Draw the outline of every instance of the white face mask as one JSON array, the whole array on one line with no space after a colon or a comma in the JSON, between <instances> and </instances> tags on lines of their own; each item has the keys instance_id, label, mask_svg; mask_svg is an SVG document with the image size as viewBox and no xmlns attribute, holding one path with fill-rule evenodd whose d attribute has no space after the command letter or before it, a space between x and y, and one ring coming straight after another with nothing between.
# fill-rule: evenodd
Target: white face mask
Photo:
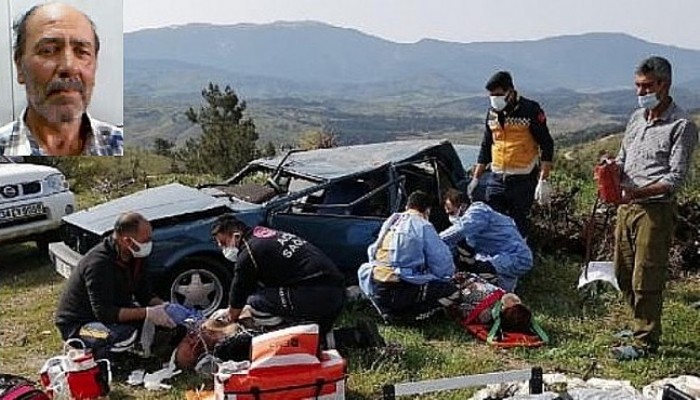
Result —
<instances>
[{"instance_id":1,"label":"white face mask","mask_svg":"<svg viewBox=\"0 0 700 400\"><path fill-rule=\"evenodd\" d=\"M502 111L507 105L506 96L504 95L502 96L489 96L491 106L494 110L498 111Z\"/></svg>"},{"instance_id":2,"label":"white face mask","mask_svg":"<svg viewBox=\"0 0 700 400\"><path fill-rule=\"evenodd\" d=\"M228 247L223 247L222 252L225 258L234 263L237 261L237 257L239 252L238 248L234 246L229 246L231 247L226 246Z\"/></svg>"},{"instance_id":3,"label":"white face mask","mask_svg":"<svg viewBox=\"0 0 700 400\"><path fill-rule=\"evenodd\" d=\"M638 96L638 103L641 108L645 108L650 110L654 108L658 105L659 101L656 96L656 93L648 93L648 94L640 96Z\"/></svg>"},{"instance_id":4,"label":"white face mask","mask_svg":"<svg viewBox=\"0 0 700 400\"><path fill-rule=\"evenodd\" d=\"M152 250L152 241L144 242L146 243L141 243L132 238L131 239L138 248L138 250L134 250L131 248L129 248L134 258L144 258L149 256Z\"/></svg>"}]
</instances>

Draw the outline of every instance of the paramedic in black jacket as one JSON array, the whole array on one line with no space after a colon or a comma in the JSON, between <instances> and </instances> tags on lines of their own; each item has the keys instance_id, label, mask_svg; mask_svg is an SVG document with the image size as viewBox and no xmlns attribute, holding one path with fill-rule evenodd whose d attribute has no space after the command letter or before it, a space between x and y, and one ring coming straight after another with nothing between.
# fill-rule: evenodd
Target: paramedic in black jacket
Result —
<instances>
[{"instance_id":1,"label":"paramedic in black jacket","mask_svg":"<svg viewBox=\"0 0 700 400\"><path fill-rule=\"evenodd\" d=\"M315 246L296 235L259 226L252 229L231 215L224 215L213 224L212 235L228 260L236 263L230 293L228 315L230 321L237 321L245 308L257 325L271 328L298 323L318 323L321 333L329 332L335 320L341 312L344 304L345 292L343 276L332 261Z\"/></svg>"},{"instance_id":2,"label":"paramedic in black jacket","mask_svg":"<svg viewBox=\"0 0 700 400\"><path fill-rule=\"evenodd\" d=\"M173 328L175 324L165 311L165 303L152 292L146 274L146 258L150 253L152 245L151 238L152 229L150 224L142 215L135 213L126 213L119 216L115 225L113 234L90 250L72 271L59 302L55 320L56 325L63 339L78 338L84 341L100 357L107 357L108 350L117 351L130 347L136 340L138 330L146 319L157 325Z\"/></svg>"}]
</instances>

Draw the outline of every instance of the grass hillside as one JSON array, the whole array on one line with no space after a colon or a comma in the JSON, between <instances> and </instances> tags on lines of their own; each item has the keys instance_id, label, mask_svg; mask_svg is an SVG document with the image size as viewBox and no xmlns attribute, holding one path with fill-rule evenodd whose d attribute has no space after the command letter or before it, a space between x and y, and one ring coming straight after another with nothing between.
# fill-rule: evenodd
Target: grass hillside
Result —
<instances>
[{"instance_id":1,"label":"grass hillside","mask_svg":"<svg viewBox=\"0 0 700 400\"><path fill-rule=\"evenodd\" d=\"M579 378L590 368L590 376L630 380L637 388L666 376L698 373L700 369L700 321L698 310L688 307L690 303L700 300L700 278L687 278L670 282L664 306L664 337L660 353L649 359L624 363L616 361L609 355L608 347L618 342L613 333L630 326L630 317L618 296L609 292L588 300L574 289L580 266L578 260L558 255L539 257L533 272L524 280L520 292L553 340L549 346L538 349L498 350L475 340L447 317L440 317L428 323L414 326L380 326L380 332L396 346L386 350L354 352L348 355L348 399L374 399L380 396L382 384L497 371L540 365L547 372L562 372ZM64 285L63 279L54 272L50 264L31 245L16 245L3 248L0 258L0 300L5 306L0 309L0 371L21 374L38 380L37 371L46 359L60 353L61 343L52 321L58 298ZM185 373L173 379L174 389L163 392L152 392L128 386L123 382L131 369L144 368L151 371L159 368L159 363L167 358L168 348L160 347L160 359L132 359L115 366L116 372L111 399L182 399L184 390L212 384L212 379ZM371 317L377 319L368 303L357 303L350 306L338 325L349 324L357 318ZM464 399L468 392L458 390L424 398L447 399Z\"/></svg>"},{"instance_id":2,"label":"grass hillside","mask_svg":"<svg viewBox=\"0 0 700 400\"><path fill-rule=\"evenodd\" d=\"M652 358L630 362L619 362L610 357L609 348L620 340L613 334L631 326L631 318L619 295L611 291L601 291L595 296L578 292L576 285L582 262L581 257L553 250L546 253L537 251L534 270L524 279L518 291L552 339L550 345L537 349L500 350L475 340L454 322L443 316L424 324L405 326L380 325L380 331L393 345L387 349L347 353L348 366L347 397L351 399L379 399L383 384L539 366L546 372L562 372L568 375L629 380L638 388L664 377L700 373L700 311L690 305L700 300L700 276L689 274L669 282L665 293L663 323L664 331L660 352ZM65 282L32 244L3 246L0 251L0 332L0 372L19 374L38 380L37 372L46 359L61 352L61 342L52 321L57 302ZM82 208L149 186L176 180L191 184L219 179L221 177L173 174L169 159L131 150L121 159L92 159L79 162L64 161L60 165L69 176ZM562 190L577 185L584 187L580 210L589 209L592 191L591 170L601 150L616 152L619 145L619 134L559 149L555 183ZM153 392L127 386L124 381L130 370L140 368L155 371L167 357L168 345L161 343L157 353L161 358L123 360L116 368L111 399L182 399L184 390L212 386L212 378L186 373L172 379L173 390ZM367 302L351 303L337 325L349 325L359 318L379 319ZM420 397L432 399L464 399L473 391L455 391ZM700 152L695 152L695 177L687 191L696 195Z\"/></svg>"}]
</instances>

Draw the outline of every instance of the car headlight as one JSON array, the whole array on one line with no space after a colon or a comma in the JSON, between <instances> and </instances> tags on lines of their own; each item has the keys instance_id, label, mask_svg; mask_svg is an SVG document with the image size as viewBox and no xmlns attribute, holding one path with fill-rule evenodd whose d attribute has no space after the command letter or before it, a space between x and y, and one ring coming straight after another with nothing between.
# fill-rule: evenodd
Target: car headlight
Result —
<instances>
[{"instance_id":1,"label":"car headlight","mask_svg":"<svg viewBox=\"0 0 700 400\"><path fill-rule=\"evenodd\" d=\"M58 174L53 174L46 177L46 185L49 190L53 192L60 192L69 190L69 184L64 175L60 173L56 173Z\"/></svg>"}]
</instances>

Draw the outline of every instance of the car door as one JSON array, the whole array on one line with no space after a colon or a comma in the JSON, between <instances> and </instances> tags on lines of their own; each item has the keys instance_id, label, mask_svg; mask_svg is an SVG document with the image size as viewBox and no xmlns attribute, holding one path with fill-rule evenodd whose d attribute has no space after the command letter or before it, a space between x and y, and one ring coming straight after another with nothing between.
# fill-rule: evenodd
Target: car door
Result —
<instances>
[{"instance_id":1,"label":"car door","mask_svg":"<svg viewBox=\"0 0 700 400\"><path fill-rule=\"evenodd\" d=\"M367 260L367 247L375 241L384 220L394 210L390 203L391 193L396 191L397 181L391 180L386 170L339 180L322 186L322 189L300 198L292 205L282 205L268 214L268 225L272 228L296 234L314 244L330 257L351 281L355 281L357 268ZM312 186L307 192L315 190Z\"/></svg>"},{"instance_id":2,"label":"car door","mask_svg":"<svg viewBox=\"0 0 700 400\"><path fill-rule=\"evenodd\" d=\"M367 248L376 238L384 219L379 217L368 217L304 213L279 212L271 214L269 218L269 225L275 229L296 234L314 244L330 257L347 277L353 281L356 280L356 272L360 265L367 261Z\"/></svg>"}]
</instances>

